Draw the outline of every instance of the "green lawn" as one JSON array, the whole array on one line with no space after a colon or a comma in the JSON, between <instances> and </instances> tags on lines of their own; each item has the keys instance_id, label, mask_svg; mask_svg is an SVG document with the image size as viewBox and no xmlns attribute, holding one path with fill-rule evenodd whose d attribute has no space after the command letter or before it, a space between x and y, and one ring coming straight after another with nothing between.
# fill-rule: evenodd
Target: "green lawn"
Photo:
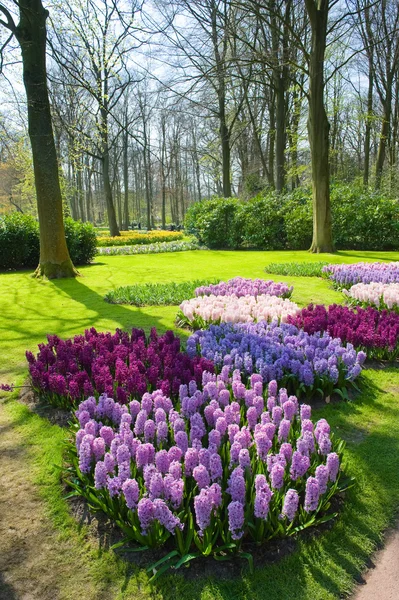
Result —
<instances>
[{"instance_id":1,"label":"green lawn","mask_svg":"<svg viewBox=\"0 0 399 600\"><path fill-rule=\"evenodd\" d=\"M317 416L326 416L337 433L347 441L347 471L357 478L357 486L349 492L342 515L331 530L309 541L301 541L293 555L272 565L257 567L252 577L244 570L236 580L190 579L178 575L161 579L151 587L144 571L124 562L89 535L86 527L81 527L69 516L55 465L60 464L64 431L27 410L12 397L3 407L2 425L12 432L12 441L21 451L21 460L12 464L20 470L14 486L23 485L23 478L34 483L34 491L41 496L37 510L50 524L46 539L40 551L56 565L54 574L50 565L43 573L47 586L55 585L59 599L155 599L180 598L184 600L246 598L288 600L292 598L307 600L338 598L353 587L353 577L359 574L373 548L392 519L399 502L399 371L392 368L363 374L363 393L355 402L324 408ZM121 285L213 278L225 279L236 275L269 278L294 284L293 300L302 305L312 302L332 303L342 301L342 295L334 291L323 280L265 275L264 267L268 262L318 261L321 257L302 252L250 252L196 251L192 252L135 256L99 257L92 266L83 268L79 279L47 282L32 279L27 272L0 274L1 309L0 314L0 381L21 383L26 376L25 349L32 349L50 333L66 337L93 326L101 330L139 326L148 329L153 325L162 330L173 327L177 307L155 307L141 308L108 304L102 299L106 292ZM399 260L399 253L344 252L327 258L334 262L354 262L362 260ZM2 580L0 575L0 599L2 590ZM242 565L237 565L237 576ZM180 330L182 337L188 332Z\"/></svg>"}]
</instances>

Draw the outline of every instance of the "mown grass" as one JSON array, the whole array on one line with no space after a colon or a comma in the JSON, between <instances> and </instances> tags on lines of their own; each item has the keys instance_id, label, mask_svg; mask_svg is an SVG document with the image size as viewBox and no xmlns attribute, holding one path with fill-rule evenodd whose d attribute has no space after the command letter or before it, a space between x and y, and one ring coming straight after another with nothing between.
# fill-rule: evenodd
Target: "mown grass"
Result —
<instances>
[{"instance_id":1,"label":"mown grass","mask_svg":"<svg viewBox=\"0 0 399 600\"><path fill-rule=\"evenodd\" d=\"M244 565L237 564L234 580L207 577L191 579L178 574L160 579L151 588L145 571L123 560L88 534L87 526L82 526L70 515L55 465L60 464L65 432L36 415L17 402L15 393L5 406L9 426L15 433L15 438L26 448L24 477L34 482L43 502L43 512L53 525L52 538L43 540L42 552L51 552L52 564L60 564L53 576L57 581L58 597L62 599L85 597L111 600L138 599L226 600L245 599L313 600L338 598L352 589L354 579L361 571L370 553L381 538L382 531L391 523L399 503L399 370L389 368L378 371L367 371L362 377L362 393L355 402L329 406L317 411L317 416L327 417L336 432L347 441L347 473L356 477L356 486L348 492L343 511L332 529L313 538L300 540L295 553L273 564L258 565L251 576ZM321 259L304 252L196 252L178 254L104 258L82 271L82 278L51 282L37 281L24 272L0 275L1 308L0 319L0 381L21 383L26 376L25 349L35 350L36 344L44 340L47 333L56 333L64 338L94 325L98 330L155 326L162 330L172 328L177 307L140 307L112 305L102 300L106 291L122 285L150 282L185 281L197 278L227 279L234 276L265 277L264 268L269 262L312 261ZM312 301L326 303L343 301L342 295L331 289L326 281L294 277L272 276L276 279L294 284L293 300L302 305ZM327 258L333 262L354 262L358 260L394 260L399 258L395 253L355 253L345 252Z\"/></svg>"}]
</instances>

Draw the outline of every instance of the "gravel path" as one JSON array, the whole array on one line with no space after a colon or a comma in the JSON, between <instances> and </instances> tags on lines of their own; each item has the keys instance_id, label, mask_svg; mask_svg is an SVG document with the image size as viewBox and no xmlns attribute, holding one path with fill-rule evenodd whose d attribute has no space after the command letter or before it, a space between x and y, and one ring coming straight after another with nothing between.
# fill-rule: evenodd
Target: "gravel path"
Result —
<instances>
[{"instance_id":1,"label":"gravel path","mask_svg":"<svg viewBox=\"0 0 399 600\"><path fill-rule=\"evenodd\" d=\"M355 600L399 600L399 524L396 529L391 531L387 536L384 548L377 553L374 558L375 567L369 570L364 576L365 584L359 586L352 599Z\"/></svg>"}]
</instances>

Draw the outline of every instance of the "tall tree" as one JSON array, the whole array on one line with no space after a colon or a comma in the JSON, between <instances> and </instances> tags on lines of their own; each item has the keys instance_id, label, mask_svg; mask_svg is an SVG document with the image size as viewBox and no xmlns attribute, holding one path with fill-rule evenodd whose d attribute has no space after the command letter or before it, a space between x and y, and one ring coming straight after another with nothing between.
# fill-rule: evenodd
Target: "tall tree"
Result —
<instances>
[{"instance_id":1,"label":"tall tree","mask_svg":"<svg viewBox=\"0 0 399 600\"><path fill-rule=\"evenodd\" d=\"M78 274L70 258L66 242L63 219L62 200L59 176L59 170L54 139L47 84L46 57L46 23L49 13L43 6L41 0L18 0L17 4L19 13L19 24L15 23L13 14L0 2L0 12L4 18L0 19L0 24L9 31L8 42L14 35L21 49L23 68L23 79L27 98L28 128L32 151L40 231L40 258L36 275L51 278L73 277Z\"/></svg>"},{"instance_id":2,"label":"tall tree","mask_svg":"<svg viewBox=\"0 0 399 600\"><path fill-rule=\"evenodd\" d=\"M332 237L330 196L329 134L330 126L325 107L324 91L325 87L325 74L324 70L328 28L329 0L304 0L311 27L311 46L308 59L309 63L309 89L308 98L309 102L308 125L308 131L311 154L312 177L313 213L313 235L311 251L316 253L325 252L333 252L334 248Z\"/></svg>"},{"instance_id":3,"label":"tall tree","mask_svg":"<svg viewBox=\"0 0 399 600\"><path fill-rule=\"evenodd\" d=\"M51 42L54 56L62 70L72 77L75 85L85 90L92 105L92 110L96 131L95 139L90 135L87 140L92 147L90 151L100 162L102 170L104 194L106 203L109 227L111 236L120 235L116 217L111 180L111 152L113 143L110 137L110 122L114 116L115 109L131 81L130 70L126 66L127 56L142 43L134 36L137 32L135 24L136 14L141 8L140 0L133 0L128 11L121 0L72 0L67 4L59 4L57 11L57 19L53 38ZM68 22L68 28L62 25Z\"/></svg>"}]
</instances>

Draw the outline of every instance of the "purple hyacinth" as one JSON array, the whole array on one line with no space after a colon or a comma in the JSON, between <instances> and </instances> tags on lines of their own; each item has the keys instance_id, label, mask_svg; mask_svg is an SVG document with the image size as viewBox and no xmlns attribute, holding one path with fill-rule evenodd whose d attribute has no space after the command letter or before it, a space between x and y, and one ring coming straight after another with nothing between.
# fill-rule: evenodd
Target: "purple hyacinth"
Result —
<instances>
[{"instance_id":1,"label":"purple hyacinth","mask_svg":"<svg viewBox=\"0 0 399 600\"><path fill-rule=\"evenodd\" d=\"M260 474L255 477L255 487L256 493L255 497L254 510L255 517L262 519L266 519L269 511L269 506L273 493L270 489L265 476Z\"/></svg>"},{"instance_id":2,"label":"purple hyacinth","mask_svg":"<svg viewBox=\"0 0 399 600\"><path fill-rule=\"evenodd\" d=\"M200 490L209 486L210 482L210 476L208 471L205 466L201 465L197 465L193 470L193 476Z\"/></svg>"},{"instance_id":3,"label":"purple hyacinth","mask_svg":"<svg viewBox=\"0 0 399 600\"><path fill-rule=\"evenodd\" d=\"M106 467L103 461L100 461L96 463L94 475L95 487L96 489L100 489L105 488L107 484L107 480L108 472Z\"/></svg>"},{"instance_id":4,"label":"purple hyacinth","mask_svg":"<svg viewBox=\"0 0 399 600\"><path fill-rule=\"evenodd\" d=\"M311 512L316 510L318 506L320 494L320 487L317 479L313 477L308 477L306 484L306 490L305 497L304 508L306 512Z\"/></svg>"},{"instance_id":5,"label":"purple hyacinth","mask_svg":"<svg viewBox=\"0 0 399 600\"><path fill-rule=\"evenodd\" d=\"M266 433L261 431L255 434L254 438L258 456L262 461L266 461L268 453L272 446L272 443Z\"/></svg>"},{"instance_id":6,"label":"purple hyacinth","mask_svg":"<svg viewBox=\"0 0 399 600\"><path fill-rule=\"evenodd\" d=\"M310 460L308 456L304 455L297 451L294 451L292 458L292 462L290 472L291 479L296 480L305 475L310 466Z\"/></svg>"},{"instance_id":7,"label":"purple hyacinth","mask_svg":"<svg viewBox=\"0 0 399 600\"><path fill-rule=\"evenodd\" d=\"M284 501L282 512L283 516L287 517L288 520L292 522L294 520L299 504L299 496L296 490L292 489L289 489L286 494Z\"/></svg>"},{"instance_id":8,"label":"purple hyacinth","mask_svg":"<svg viewBox=\"0 0 399 600\"><path fill-rule=\"evenodd\" d=\"M319 488L320 492L321 495L325 493L327 489L327 485L329 480L329 470L327 466L325 465L319 465L316 469L315 473L315 477L319 484Z\"/></svg>"},{"instance_id":9,"label":"purple hyacinth","mask_svg":"<svg viewBox=\"0 0 399 600\"><path fill-rule=\"evenodd\" d=\"M310 420L311 418L311 406L310 406L306 404L301 404L300 409L300 417L302 421L305 420Z\"/></svg>"},{"instance_id":10,"label":"purple hyacinth","mask_svg":"<svg viewBox=\"0 0 399 600\"><path fill-rule=\"evenodd\" d=\"M139 487L137 481L134 479L127 479L122 485L122 491L124 495L127 507L132 510L136 508L139 498Z\"/></svg>"},{"instance_id":11,"label":"purple hyacinth","mask_svg":"<svg viewBox=\"0 0 399 600\"><path fill-rule=\"evenodd\" d=\"M239 466L243 469L250 468L251 466L251 461L249 452L247 448L244 448L240 450L239 455Z\"/></svg>"},{"instance_id":12,"label":"purple hyacinth","mask_svg":"<svg viewBox=\"0 0 399 600\"><path fill-rule=\"evenodd\" d=\"M175 435L175 442L182 452L184 455L187 451L188 447L188 440L187 433L184 431L178 431Z\"/></svg>"},{"instance_id":13,"label":"purple hyacinth","mask_svg":"<svg viewBox=\"0 0 399 600\"><path fill-rule=\"evenodd\" d=\"M278 440L281 442L286 442L288 438L290 431L291 427L291 423L290 420L284 419L283 419L280 424L278 432Z\"/></svg>"},{"instance_id":14,"label":"purple hyacinth","mask_svg":"<svg viewBox=\"0 0 399 600\"><path fill-rule=\"evenodd\" d=\"M322 455L327 455L331 452L332 444L329 435L323 434L321 434L318 439L319 453Z\"/></svg>"},{"instance_id":15,"label":"purple hyacinth","mask_svg":"<svg viewBox=\"0 0 399 600\"><path fill-rule=\"evenodd\" d=\"M179 518L174 515L166 504L163 499L157 499L153 501L154 513L154 519L158 520L168 531L174 535L177 526L181 531L183 529L183 525L179 519Z\"/></svg>"},{"instance_id":16,"label":"purple hyacinth","mask_svg":"<svg viewBox=\"0 0 399 600\"><path fill-rule=\"evenodd\" d=\"M336 453L332 452L334 453L329 453L327 456L327 466L329 473L329 477L330 481L335 482L337 478L339 470L340 464L339 456Z\"/></svg>"},{"instance_id":17,"label":"purple hyacinth","mask_svg":"<svg viewBox=\"0 0 399 600\"><path fill-rule=\"evenodd\" d=\"M230 495L233 501L237 501L245 505L246 484L245 486L244 470L240 467L236 467L232 472L229 479L227 491Z\"/></svg>"},{"instance_id":18,"label":"purple hyacinth","mask_svg":"<svg viewBox=\"0 0 399 600\"><path fill-rule=\"evenodd\" d=\"M148 534L148 530L152 523L155 517L155 512L153 502L148 498L143 498L138 502L137 511L138 516L140 523L143 536L144 535Z\"/></svg>"},{"instance_id":19,"label":"purple hyacinth","mask_svg":"<svg viewBox=\"0 0 399 600\"><path fill-rule=\"evenodd\" d=\"M272 467L270 475L272 487L276 489L280 489L283 486L285 470L283 466L279 463L277 463Z\"/></svg>"},{"instance_id":20,"label":"purple hyacinth","mask_svg":"<svg viewBox=\"0 0 399 600\"><path fill-rule=\"evenodd\" d=\"M104 456L105 452L105 443L103 439L104 438L98 437L93 440L92 448L94 456L95 461L99 461Z\"/></svg>"},{"instance_id":21,"label":"purple hyacinth","mask_svg":"<svg viewBox=\"0 0 399 600\"><path fill-rule=\"evenodd\" d=\"M209 467L211 478L212 481L216 481L222 478L223 474L223 467L221 458L219 454L218 453L214 453L210 456L209 463Z\"/></svg>"},{"instance_id":22,"label":"purple hyacinth","mask_svg":"<svg viewBox=\"0 0 399 600\"><path fill-rule=\"evenodd\" d=\"M244 518L244 507L239 501L233 501L229 503L227 509L228 513L229 525L229 530L231 534L233 540L239 540L243 536Z\"/></svg>"}]
</instances>

